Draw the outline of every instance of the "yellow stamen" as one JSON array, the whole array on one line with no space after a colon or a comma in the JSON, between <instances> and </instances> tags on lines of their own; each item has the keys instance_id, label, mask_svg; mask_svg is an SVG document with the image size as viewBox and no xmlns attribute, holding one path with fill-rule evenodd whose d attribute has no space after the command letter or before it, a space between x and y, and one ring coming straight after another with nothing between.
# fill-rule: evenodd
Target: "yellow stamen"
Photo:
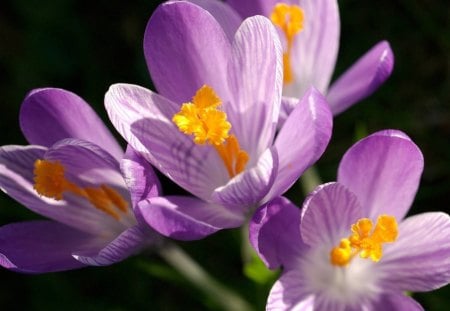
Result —
<instances>
[{"instance_id":1,"label":"yellow stamen","mask_svg":"<svg viewBox=\"0 0 450 311\"><path fill-rule=\"evenodd\" d=\"M225 165L230 177L233 177L243 171L249 159L248 154L240 148L239 142L235 136L229 134L232 125L227 121L227 117L226 113L220 110L221 100L215 92L210 86L203 85L196 93L191 102L182 104L180 112L174 115L172 120L178 127L180 131L188 135L193 135L195 144L210 144L215 148Z\"/></svg>"},{"instance_id":2,"label":"yellow stamen","mask_svg":"<svg viewBox=\"0 0 450 311\"><path fill-rule=\"evenodd\" d=\"M370 258L372 261L377 262L382 258L382 244L394 242L398 236L398 226L395 217L386 215L382 215L378 217L375 227L372 232L373 225L372 221L364 217L351 226L351 230L352 234L346 239L342 239L339 246L333 248L330 253L330 260L333 265L342 266L348 265L352 258L358 254L362 258Z\"/></svg>"},{"instance_id":3,"label":"yellow stamen","mask_svg":"<svg viewBox=\"0 0 450 311\"><path fill-rule=\"evenodd\" d=\"M271 21L282 30L286 38L287 46L286 50L283 55L284 79L284 83L287 84L293 82L293 76L290 58L294 37L301 31L303 30L304 24L304 12L299 6L295 5L290 5L283 3L277 3L274 8L271 15Z\"/></svg>"},{"instance_id":4,"label":"yellow stamen","mask_svg":"<svg viewBox=\"0 0 450 311\"><path fill-rule=\"evenodd\" d=\"M127 212L128 208L128 203L117 191L112 188L102 184L100 187L90 187L82 188L71 182L65 178L65 167L58 161L50 161L37 159L35 162L34 167L34 188L40 195L57 200L62 200L64 193L69 192L86 199L96 208L106 213L117 220L121 219L120 218L119 212Z\"/></svg>"}]
</instances>

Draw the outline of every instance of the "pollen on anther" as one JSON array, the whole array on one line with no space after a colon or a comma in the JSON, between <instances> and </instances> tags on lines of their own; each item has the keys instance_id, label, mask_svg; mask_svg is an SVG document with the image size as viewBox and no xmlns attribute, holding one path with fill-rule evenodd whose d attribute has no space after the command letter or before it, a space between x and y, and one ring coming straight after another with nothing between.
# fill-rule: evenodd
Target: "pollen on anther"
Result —
<instances>
[{"instance_id":1,"label":"pollen on anther","mask_svg":"<svg viewBox=\"0 0 450 311\"><path fill-rule=\"evenodd\" d=\"M366 218L359 219L356 223L351 226L351 235L347 239L342 239L339 246L333 248L330 253L330 261L333 265L340 266L344 266L348 264L354 256L358 255L364 259L370 258L372 261L377 262L382 258L383 253L382 244L394 242L398 236L398 226L395 217L387 215L382 215L378 217L375 229L370 219Z\"/></svg>"},{"instance_id":2,"label":"pollen on anther","mask_svg":"<svg viewBox=\"0 0 450 311\"><path fill-rule=\"evenodd\" d=\"M66 181L64 175L64 166L60 162L56 161L49 161L37 159L34 164L34 188L40 195L58 200L61 200L63 193L66 189Z\"/></svg>"}]
</instances>

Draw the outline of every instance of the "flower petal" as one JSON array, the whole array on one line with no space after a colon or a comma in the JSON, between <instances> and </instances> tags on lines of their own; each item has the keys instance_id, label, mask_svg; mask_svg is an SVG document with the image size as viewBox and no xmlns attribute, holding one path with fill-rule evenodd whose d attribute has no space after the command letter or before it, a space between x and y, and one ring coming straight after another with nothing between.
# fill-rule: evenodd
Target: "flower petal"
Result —
<instances>
[{"instance_id":1,"label":"flower petal","mask_svg":"<svg viewBox=\"0 0 450 311\"><path fill-rule=\"evenodd\" d=\"M306 246L303 244L300 233L300 209L293 204L287 199L283 197L278 197L268 203L257 210L251 220L249 226L249 236L251 244L265 264L271 269L275 269L281 266L291 266L292 264Z\"/></svg>"},{"instance_id":2,"label":"flower petal","mask_svg":"<svg viewBox=\"0 0 450 311\"><path fill-rule=\"evenodd\" d=\"M83 139L95 143L107 151L119 161L123 155L123 151L115 139L102 121L94 111L82 98L71 92L62 89L52 88L35 89L27 95L21 107L20 114L20 125L23 133L30 144L40 145L49 147L61 139L70 138L74 138Z\"/></svg>"},{"instance_id":3,"label":"flower petal","mask_svg":"<svg viewBox=\"0 0 450 311\"><path fill-rule=\"evenodd\" d=\"M137 205L144 218L151 227L163 235L174 239L183 240L196 240L201 239L222 229L238 227L244 223L244 215L237 215L232 213L228 210L221 206L208 203L192 197L170 196L160 197L150 198L142 201Z\"/></svg>"},{"instance_id":4,"label":"flower petal","mask_svg":"<svg viewBox=\"0 0 450 311\"><path fill-rule=\"evenodd\" d=\"M372 305L370 310L396 311L424 311L423 307L416 301L412 298L400 293L396 294L391 294L383 295Z\"/></svg>"},{"instance_id":5,"label":"flower petal","mask_svg":"<svg viewBox=\"0 0 450 311\"><path fill-rule=\"evenodd\" d=\"M394 66L394 56L388 41L381 41L373 47L364 55L332 84L328 93L327 98L329 101L333 115L337 115L359 101L369 96L383 84L391 74Z\"/></svg>"},{"instance_id":6,"label":"flower petal","mask_svg":"<svg viewBox=\"0 0 450 311\"><path fill-rule=\"evenodd\" d=\"M87 141L76 139L63 139L52 146L47 151L44 158L51 161L58 161L65 167L65 175L79 185L83 183L90 186L98 186L99 182L119 187L126 188L120 171L119 162L107 152L96 145Z\"/></svg>"},{"instance_id":7,"label":"flower petal","mask_svg":"<svg viewBox=\"0 0 450 311\"><path fill-rule=\"evenodd\" d=\"M14 223L0 227L0 265L8 269L20 272L31 273L42 273L69 270L86 266L73 258L72 255L73 251L84 250L90 250L95 244L94 237L90 235L53 221L27 221L29 222Z\"/></svg>"},{"instance_id":8,"label":"flower petal","mask_svg":"<svg viewBox=\"0 0 450 311\"><path fill-rule=\"evenodd\" d=\"M338 5L336 0L313 0L309 1L300 1L300 7L304 10L305 18L304 30L296 36L291 54L291 62L294 75L294 82L285 87L283 94L287 96L301 98L309 87L313 86L318 89L321 93L326 94L330 80L334 70L339 47L340 23Z\"/></svg>"},{"instance_id":9,"label":"flower petal","mask_svg":"<svg viewBox=\"0 0 450 311\"><path fill-rule=\"evenodd\" d=\"M278 156L274 148L269 148L263 153L254 167L247 169L232 179L224 186L217 188L213 193L211 198L213 202L236 210L242 213L246 213L249 208L260 202L270 189L274 182L278 168Z\"/></svg>"},{"instance_id":10,"label":"flower petal","mask_svg":"<svg viewBox=\"0 0 450 311\"><path fill-rule=\"evenodd\" d=\"M399 235L398 240L391 244L386 245L383 257L380 263L382 273L385 274L386 286L402 291L427 291L435 289L450 283L450 216L440 212L433 212L413 216L406 219L399 225Z\"/></svg>"},{"instance_id":11,"label":"flower petal","mask_svg":"<svg viewBox=\"0 0 450 311\"><path fill-rule=\"evenodd\" d=\"M361 216L361 209L356 196L339 183L327 183L316 188L308 197L303 204L301 225L300 230L303 241L308 245L312 246L329 247L335 246L341 239L349 235L351 225L357 221Z\"/></svg>"},{"instance_id":12,"label":"flower petal","mask_svg":"<svg viewBox=\"0 0 450 311\"><path fill-rule=\"evenodd\" d=\"M278 173L274 184L268 196L269 199L282 194L302 175L304 171L316 162L323 153L331 137L332 123L332 116L325 99L317 90L311 88L305 95L295 109L290 115L276 138L275 144L279 157L279 162Z\"/></svg>"},{"instance_id":13,"label":"flower petal","mask_svg":"<svg viewBox=\"0 0 450 311\"><path fill-rule=\"evenodd\" d=\"M266 308L267 311L283 310L302 311L314 311L314 296L312 296L305 281L304 275L298 270L293 269L283 272L282 276L275 283L270 291Z\"/></svg>"},{"instance_id":14,"label":"flower petal","mask_svg":"<svg viewBox=\"0 0 450 311\"><path fill-rule=\"evenodd\" d=\"M191 193L208 201L214 189L226 183L229 178L226 169L213 147L196 145L190 137L182 133L171 120L172 116L178 112L179 107L172 102L144 88L134 85L118 84L110 87L105 96L106 108L113 124L135 150L164 174Z\"/></svg>"},{"instance_id":15,"label":"flower petal","mask_svg":"<svg viewBox=\"0 0 450 311\"><path fill-rule=\"evenodd\" d=\"M289 116L294 109L299 103L299 99L291 97L283 96L281 102L280 112L277 127L279 129L281 129Z\"/></svg>"},{"instance_id":16,"label":"flower petal","mask_svg":"<svg viewBox=\"0 0 450 311\"><path fill-rule=\"evenodd\" d=\"M229 6L220 1L214 0L188 0L191 2L201 7L209 12L216 19L223 29L227 36L231 43L235 33L243 19Z\"/></svg>"},{"instance_id":17,"label":"flower petal","mask_svg":"<svg viewBox=\"0 0 450 311\"><path fill-rule=\"evenodd\" d=\"M104 247L98 250L85 253L81 252L77 252L72 255L77 260L87 265L96 266L103 266L113 264L123 260L141 251L144 247L159 244L161 237L155 233L152 234L146 233L146 229L139 226L135 226L127 229Z\"/></svg>"},{"instance_id":18,"label":"flower petal","mask_svg":"<svg viewBox=\"0 0 450 311\"><path fill-rule=\"evenodd\" d=\"M254 161L253 157L259 157L272 143L276 129L281 101L282 83L282 49L276 31L268 19L259 16L255 16L245 20L237 32L233 42L232 57L228 68L231 97L230 101L224 104L224 109L227 114L232 125L232 130L236 135L242 148L250 155L250 162Z\"/></svg>"},{"instance_id":19,"label":"flower petal","mask_svg":"<svg viewBox=\"0 0 450 311\"><path fill-rule=\"evenodd\" d=\"M221 26L211 14L195 4L183 1L174 1L161 4L154 12L148 23L144 37L144 52L151 77L159 93L173 101L179 104L190 101L197 91L202 85L207 84L213 88L222 100L228 99L228 91L226 87L226 68L231 46L230 42Z\"/></svg>"},{"instance_id":20,"label":"flower petal","mask_svg":"<svg viewBox=\"0 0 450 311\"><path fill-rule=\"evenodd\" d=\"M281 1L279 0L226 0L225 2L227 3L234 9L244 18L256 15L263 15L269 17L275 5ZM291 4L295 3L295 0L283 0L283 3Z\"/></svg>"},{"instance_id":21,"label":"flower petal","mask_svg":"<svg viewBox=\"0 0 450 311\"><path fill-rule=\"evenodd\" d=\"M138 202L144 199L157 196L161 193L161 186L156 174L150 164L130 146L128 146L124 158L121 163L121 170L128 188L130 192L133 209L135 208Z\"/></svg>"},{"instance_id":22,"label":"flower petal","mask_svg":"<svg viewBox=\"0 0 450 311\"><path fill-rule=\"evenodd\" d=\"M423 168L423 156L420 150L413 142L397 131L382 131L359 141L349 149L343 157L339 166L338 175L338 181L350 189L358 198L364 211L365 217L375 219L381 214L386 214L394 216L399 220L403 218L412 203L418 187Z\"/></svg>"}]
</instances>

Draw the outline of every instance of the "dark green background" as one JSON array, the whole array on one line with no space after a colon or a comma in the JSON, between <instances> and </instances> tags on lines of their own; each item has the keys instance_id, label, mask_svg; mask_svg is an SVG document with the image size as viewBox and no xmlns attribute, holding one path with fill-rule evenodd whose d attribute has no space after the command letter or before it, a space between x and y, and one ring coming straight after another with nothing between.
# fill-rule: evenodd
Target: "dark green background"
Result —
<instances>
[{"instance_id":1,"label":"dark green background","mask_svg":"<svg viewBox=\"0 0 450 311\"><path fill-rule=\"evenodd\" d=\"M347 0L340 2L342 32L340 53L335 73L340 74L358 57L379 40L386 39L391 43L396 58L393 76L378 92L335 119L333 139L318 166L324 181L334 180L338 163L345 150L360 136L382 129L392 128L401 129L411 136L423 151L426 162L421 187L410 213L450 209L450 133L449 66L450 38L449 5L447 0L390 0L368 1ZM157 3L153 1L21 0L3 0L0 4L0 144L26 144L18 125L18 111L25 94L33 88L48 86L65 88L78 94L92 104L106 122L106 115L103 109L103 96L111 83L124 82L152 87L142 52L142 39L146 23ZM216 309L216 305L175 274L158 256L148 253L110 267L94 268L31 277L0 269L0 305L3 310L188 310ZM262 309L267 295L268 287L255 284L243 275L240 254L240 231L224 231L202 241L180 244L212 274ZM0 197L0 225L37 217L3 194ZM450 305L450 287L432 293L414 296L429 310L447 310ZM290 195L299 205L302 199L297 190L292 190Z\"/></svg>"}]
</instances>

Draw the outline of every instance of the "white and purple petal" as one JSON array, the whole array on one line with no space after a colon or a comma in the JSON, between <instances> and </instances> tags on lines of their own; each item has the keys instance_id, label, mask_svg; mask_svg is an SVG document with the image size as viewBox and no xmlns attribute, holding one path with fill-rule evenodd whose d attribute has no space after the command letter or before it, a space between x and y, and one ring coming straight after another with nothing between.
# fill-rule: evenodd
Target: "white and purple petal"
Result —
<instances>
[{"instance_id":1,"label":"white and purple petal","mask_svg":"<svg viewBox=\"0 0 450 311\"><path fill-rule=\"evenodd\" d=\"M218 22L221 26L231 43L233 41L234 35L242 21L242 19L237 12L228 5L220 1L214 0L187 0L201 7L209 12Z\"/></svg>"},{"instance_id":2,"label":"white and purple petal","mask_svg":"<svg viewBox=\"0 0 450 311\"><path fill-rule=\"evenodd\" d=\"M287 199L283 197L279 197L272 200L257 210L253 216L249 224L249 238L251 244L265 264L272 270L281 266L286 267L292 266L300 256L302 251L307 247L303 242L300 235L300 209L293 204Z\"/></svg>"},{"instance_id":3,"label":"white and purple petal","mask_svg":"<svg viewBox=\"0 0 450 311\"><path fill-rule=\"evenodd\" d=\"M211 197L212 202L225 206L240 213L247 213L250 207L253 207L261 201L271 188L274 183L278 169L278 155L275 148L268 148L260 157L253 167L247 169L233 178L225 185L214 190L214 191Z\"/></svg>"},{"instance_id":4,"label":"white and purple petal","mask_svg":"<svg viewBox=\"0 0 450 311\"><path fill-rule=\"evenodd\" d=\"M29 93L23 102L20 112L20 125L24 135L30 144L39 145L49 147L61 139L70 138L77 138L92 142L98 145L107 151L119 161L123 155L123 151L108 129L91 107L84 100L74 93L62 89L52 88L34 89Z\"/></svg>"},{"instance_id":5,"label":"white and purple petal","mask_svg":"<svg viewBox=\"0 0 450 311\"><path fill-rule=\"evenodd\" d=\"M266 199L269 200L274 197L281 195L302 175L304 171L316 162L323 153L331 137L332 125L332 116L325 98L315 89L311 88L305 95L290 115L281 129L275 141L275 146L277 150L279 159L278 173L274 185Z\"/></svg>"},{"instance_id":6,"label":"white and purple petal","mask_svg":"<svg viewBox=\"0 0 450 311\"><path fill-rule=\"evenodd\" d=\"M399 239L392 244L386 245L383 257L379 264L380 266L380 273L384 275L385 282L384 286L399 291L427 291L436 289L449 283L450 281L450 216L440 212L430 212L409 217L399 224Z\"/></svg>"},{"instance_id":7,"label":"white and purple petal","mask_svg":"<svg viewBox=\"0 0 450 311\"><path fill-rule=\"evenodd\" d=\"M330 104L333 115L337 115L359 101L367 97L377 90L387 79L391 75L394 64L394 56L388 41L381 41L374 46L333 83L328 91L327 98Z\"/></svg>"},{"instance_id":8,"label":"white and purple petal","mask_svg":"<svg viewBox=\"0 0 450 311\"><path fill-rule=\"evenodd\" d=\"M357 196L366 217L375 219L381 214L386 214L394 216L399 220L406 214L412 203L419 185L424 163L423 156L419 148L405 135L398 131L381 131L361 140L350 148L343 157L339 166L338 175L338 182L344 185Z\"/></svg>"},{"instance_id":9,"label":"white and purple petal","mask_svg":"<svg viewBox=\"0 0 450 311\"><path fill-rule=\"evenodd\" d=\"M207 84L213 88L222 100L227 101L229 97L226 85L226 68L231 48L230 42L221 26L209 12L195 4L183 1L170 1L160 5L154 12L148 23L144 37L144 52L151 77L159 93L180 105L191 100L195 93L202 85Z\"/></svg>"},{"instance_id":10,"label":"white and purple petal","mask_svg":"<svg viewBox=\"0 0 450 311\"><path fill-rule=\"evenodd\" d=\"M163 238L150 229L138 225L128 228L112 240L107 242L103 247L87 251L78 251L73 253L74 258L84 264L94 266L103 266L113 264L134 255L146 247L158 245Z\"/></svg>"},{"instance_id":11,"label":"white and purple petal","mask_svg":"<svg viewBox=\"0 0 450 311\"><path fill-rule=\"evenodd\" d=\"M151 198L141 201L138 205L140 212L148 224L159 233L170 238L181 240L198 240L214 233L222 229L239 227L244 223L245 219L243 215L233 213L222 206L209 203L193 197L171 196L157 197Z\"/></svg>"},{"instance_id":12,"label":"white and purple petal","mask_svg":"<svg viewBox=\"0 0 450 311\"><path fill-rule=\"evenodd\" d=\"M305 280L304 275L299 270L293 269L284 272L278 280L274 284L269 294L266 309L268 311L288 310L297 311L314 311L314 296Z\"/></svg>"},{"instance_id":13,"label":"white and purple petal","mask_svg":"<svg viewBox=\"0 0 450 311\"><path fill-rule=\"evenodd\" d=\"M296 2L304 11L305 15L304 30L295 37L294 44L291 54L291 63L294 74L294 82L285 86L283 94L287 96L301 98L309 87L313 86L318 89L321 93L326 94L331 77L333 73L339 48L340 24L338 5L336 0L301 0Z\"/></svg>"},{"instance_id":14,"label":"white and purple petal","mask_svg":"<svg viewBox=\"0 0 450 311\"><path fill-rule=\"evenodd\" d=\"M373 303L368 311L376 310L391 311L424 311L423 307L416 301L412 298L402 293L391 293L385 294L380 296L378 300Z\"/></svg>"},{"instance_id":15,"label":"white and purple petal","mask_svg":"<svg viewBox=\"0 0 450 311\"><path fill-rule=\"evenodd\" d=\"M302 215L302 220L300 230L303 241L308 245L314 247L327 247L331 249L334 246L343 238L349 235L351 226L361 217L361 207L356 196L345 187L338 183L327 183L318 187L308 197L303 204Z\"/></svg>"},{"instance_id":16,"label":"white and purple petal","mask_svg":"<svg viewBox=\"0 0 450 311\"><path fill-rule=\"evenodd\" d=\"M232 54L228 68L228 80L231 97L229 102L225 102L223 107L232 126L232 131L237 137L241 146L250 156L250 164L256 161L255 157L259 157L273 141L277 125L281 100L282 84L282 49L275 29L267 18L256 16L245 20L236 33L233 43Z\"/></svg>"},{"instance_id":17,"label":"white and purple petal","mask_svg":"<svg viewBox=\"0 0 450 311\"><path fill-rule=\"evenodd\" d=\"M135 208L138 202L144 199L157 196L161 194L161 186L156 174L151 165L130 146L128 145L127 149L121 164L121 170L126 184L130 193L133 209Z\"/></svg>"}]
</instances>

